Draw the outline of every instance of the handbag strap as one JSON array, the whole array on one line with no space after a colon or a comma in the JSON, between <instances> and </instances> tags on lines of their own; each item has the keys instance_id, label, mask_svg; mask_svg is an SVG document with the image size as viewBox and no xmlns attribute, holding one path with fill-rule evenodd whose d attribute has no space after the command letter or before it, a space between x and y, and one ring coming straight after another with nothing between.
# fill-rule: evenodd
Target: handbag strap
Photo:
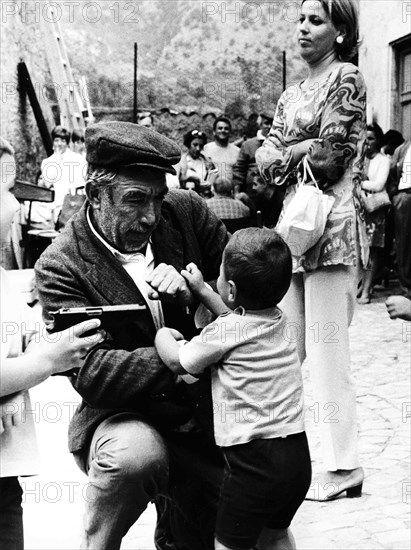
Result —
<instances>
[{"instance_id":1,"label":"handbag strap","mask_svg":"<svg viewBox=\"0 0 411 550\"><path fill-rule=\"evenodd\" d=\"M302 183L305 184L308 180L310 177L310 180L314 183L318 190L319 188L318 184L312 172L311 168L309 164L306 156L304 156L303 159L303 179Z\"/></svg>"}]
</instances>

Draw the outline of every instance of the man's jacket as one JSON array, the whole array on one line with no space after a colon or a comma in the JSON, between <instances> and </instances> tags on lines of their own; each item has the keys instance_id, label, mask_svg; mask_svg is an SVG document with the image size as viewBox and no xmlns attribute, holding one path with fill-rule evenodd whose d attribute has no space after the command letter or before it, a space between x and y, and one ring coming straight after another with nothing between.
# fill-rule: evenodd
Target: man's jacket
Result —
<instances>
[{"instance_id":1,"label":"man's jacket","mask_svg":"<svg viewBox=\"0 0 411 550\"><path fill-rule=\"evenodd\" d=\"M122 411L138 412L161 430L184 423L198 407L198 399L209 400L208 390L201 386L201 381L190 386L175 382L175 377L161 361L154 347L155 328L149 310L145 314L115 338L96 347L88 355L77 376L72 378L72 384L83 399L71 422L69 432L69 447L72 453L85 448L98 424L105 418ZM45 251L35 266L38 291L45 319L50 319L50 312L63 307L80 307L102 305L135 304L144 300L139 290L118 259L98 240L89 227L86 216L88 205L87 201L82 209L71 219L62 233ZM204 275L205 280L217 279L223 250L227 241L227 234L223 225L208 209L204 201L194 193L181 190L170 190L163 203L162 218L152 237L152 247L155 264L164 263L172 265L179 271L191 262L196 263ZM196 333L193 314L183 307L163 303L165 325L179 330L188 339Z\"/></svg>"}]
</instances>

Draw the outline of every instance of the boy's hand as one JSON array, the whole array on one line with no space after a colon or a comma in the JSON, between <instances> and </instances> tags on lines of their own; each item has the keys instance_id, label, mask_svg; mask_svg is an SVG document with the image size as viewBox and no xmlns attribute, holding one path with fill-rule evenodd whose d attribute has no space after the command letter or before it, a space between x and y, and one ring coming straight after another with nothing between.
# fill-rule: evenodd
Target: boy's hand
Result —
<instances>
[{"instance_id":1,"label":"boy's hand","mask_svg":"<svg viewBox=\"0 0 411 550\"><path fill-rule=\"evenodd\" d=\"M181 275L185 278L191 290L197 295L201 294L205 287L205 285L202 273L194 263L191 263L186 266L186 269L181 271Z\"/></svg>"}]
</instances>

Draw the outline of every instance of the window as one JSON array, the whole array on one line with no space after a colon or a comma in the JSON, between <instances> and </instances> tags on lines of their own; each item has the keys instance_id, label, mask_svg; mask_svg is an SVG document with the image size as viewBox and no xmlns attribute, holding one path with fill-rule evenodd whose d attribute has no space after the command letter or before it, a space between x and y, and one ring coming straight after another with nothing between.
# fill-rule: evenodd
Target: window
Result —
<instances>
[{"instance_id":1,"label":"window","mask_svg":"<svg viewBox=\"0 0 411 550\"><path fill-rule=\"evenodd\" d=\"M392 109L392 128L396 129L402 133L405 139L411 139L411 34L410 34L390 44L393 50L393 86Z\"/></svg>"}]
</instances>

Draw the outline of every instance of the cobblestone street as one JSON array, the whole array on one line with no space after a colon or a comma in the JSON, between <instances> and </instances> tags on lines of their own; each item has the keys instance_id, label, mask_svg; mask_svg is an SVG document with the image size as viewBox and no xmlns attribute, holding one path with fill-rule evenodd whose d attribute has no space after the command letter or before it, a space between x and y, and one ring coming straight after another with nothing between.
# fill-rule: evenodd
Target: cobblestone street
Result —
<instances>
[{"instance_id":1,"label":"cobblestone street","mask_svg":"<svg viewBox=\"0 0 411 550\"><path fill-rule=\"evenodd\" d=\"M352 367L356 379L361 455L365 476L362 498L352 499L343 498L325 503L305 501L295 517L292 528L299 550L344 549L387 549L398 550L410 548L410 514L411 492L410 451L411 406L410 385L411 341L411 323L390 320L383 303L389 292L385 290L377 293L371 304L358 306L351 329ZM32 391L32 399L35 407L43 470L40 476L21 480L26 489L25 504L25 533L27 550L73 550L79 547L84 497L87 491L87 479L77 468L67 450L66 437L68 421L78 397L65 378L54 377ZM154 509L151 505L124 539L122 550L153 550ZM313 473L320 469L317 433L318 415L310 396L309 380L306 371L306 420L313 461Z\"/></svg>"}]
</instances>

